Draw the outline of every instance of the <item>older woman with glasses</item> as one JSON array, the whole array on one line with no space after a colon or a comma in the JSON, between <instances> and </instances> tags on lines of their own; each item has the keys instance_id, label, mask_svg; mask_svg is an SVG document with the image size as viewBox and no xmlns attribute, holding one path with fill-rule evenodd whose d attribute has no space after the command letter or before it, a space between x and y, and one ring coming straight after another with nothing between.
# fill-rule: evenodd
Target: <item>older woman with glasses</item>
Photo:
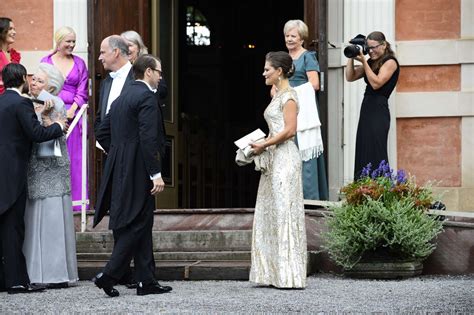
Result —
<instances>
[{"instance_id":1,"label":"older woman with glasses","mask_svg":"<svg viewBox=\"0 0 474 315\"><path fill-rule=\"evenodd\" d=\"M364 78L367 85L362 103L356 138L356 151L355 156L354 179L359 178L364 167L371 162L372 167L377 167L382 160L388 161L387 141L390 124L390 114L388 106L388 99L397 83L399 75L399 65L391 46L382 32L376 31L371 33L367 36L366 43L369 50L369 59L365 58L361 50L356 57L348 59L346 70L346 79L351 82ZM354 65L354 59L362 64Z\"/></svg>"},{"instance_id":2,"label":"older woman with glasses","mask_svg":"<svg viewBox=\"0 0 474 315\"><path fill-rule=\"evenodd\" d=\"M28 179L28 195L25 213L25 237L23 250L31 283L44 283L50 288L65 288L70 283L78 280L75 238L75 232L72 208L70 172L70 163L65 138L59 138L60 154L42 153L41 144L36 144L33 148L27 173ZM50 118L57 116L66 116L66 110L63 103L59 97L55 97L61 90L64 83L64 78L58 69L48 63L41 63L37 72L33 75L30 85L30 95L32 96L36 111L44 125L50 124ZM46 97L54 101L54 109L47 115L41 115L42 105L34 102L41 95L46 94L45 92L51 93Z\"/></svg>"}]
</instances>

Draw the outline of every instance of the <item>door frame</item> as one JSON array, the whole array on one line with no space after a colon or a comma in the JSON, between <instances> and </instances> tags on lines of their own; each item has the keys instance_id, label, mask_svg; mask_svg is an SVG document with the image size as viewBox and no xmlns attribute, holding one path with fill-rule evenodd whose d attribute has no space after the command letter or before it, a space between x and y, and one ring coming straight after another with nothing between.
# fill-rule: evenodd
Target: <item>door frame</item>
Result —
<instances>
[{"instance_id":1,"label":"door frame","mask_svg":"<svg viewBox=\"0 0 474 315\"><path fill-rule=\"evenodd\" d=\"M171 106L171 119L164 119L165 126L169 151L168 152L169 156L165 159L170 161L171 181L166 183L164 191L156 197L156 204L157 208L178 208L178 198L179 194L178 187L178 155L179 141L178 118L178 105L179 100L178 89L178 60L179 54L178 35L178 1L172 0L151 0L151 52L162 59L162 65L168 85L168 96L165 106ZM159 20L163 13L170 18L169 25L163 25ZM169 34L169 46L163 45L161 38L163 33ZM161 58L162 54L167 57Z\"/></svg>"}]
</instances>

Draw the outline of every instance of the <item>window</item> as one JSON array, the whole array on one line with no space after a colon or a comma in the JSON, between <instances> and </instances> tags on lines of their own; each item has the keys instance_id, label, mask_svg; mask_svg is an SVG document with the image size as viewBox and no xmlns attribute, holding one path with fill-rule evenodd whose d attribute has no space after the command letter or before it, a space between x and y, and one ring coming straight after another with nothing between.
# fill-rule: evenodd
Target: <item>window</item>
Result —
<instances>
[{"instance_id":1,"label":"window","mask_svg":"<svg viewBox=\"0 0 474 315\"><path fill-rule=\"evenodd\" d=\"M186 10L186 18L187 24L186 28L187 36L187 46L208 46L211 44L210 37L210 30L208 26L207 20L200 10L197 9L193 6L188 6Z\"/></svg>"}]
</instances>

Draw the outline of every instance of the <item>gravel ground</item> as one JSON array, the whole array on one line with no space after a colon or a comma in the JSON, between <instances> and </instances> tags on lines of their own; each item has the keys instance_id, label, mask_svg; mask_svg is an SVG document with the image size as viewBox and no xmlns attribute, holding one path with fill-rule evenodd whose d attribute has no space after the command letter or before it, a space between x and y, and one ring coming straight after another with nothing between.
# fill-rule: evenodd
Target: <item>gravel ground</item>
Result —
<instances>
[{"instance_id":1,"label":"gravel ground","mask_svg":"<svg viewBox=\"0 0 474 315\"><path fill-rule=\"evenodd\" d=\"M259 287L245 281L178 281L161 283L174 287L171 293L159 295L137 296L135 291L117 285L121 297L109 298L89 281L80 281L77 286L66 289L49 290L41 293L9 295L5 293L0 293L0 314L25 313L33 314L40 313L68 314L73 313L114 314L151 313L188 313L211 314L234 313L268 313L357 314L361 313L396 314L474 314L474 275L466 276L427 276L395 281L359 280L343 278L326 274L319 274L308 278L308 284L306 290L281 290L269 287Z\"/></svg>"}]
</instances>

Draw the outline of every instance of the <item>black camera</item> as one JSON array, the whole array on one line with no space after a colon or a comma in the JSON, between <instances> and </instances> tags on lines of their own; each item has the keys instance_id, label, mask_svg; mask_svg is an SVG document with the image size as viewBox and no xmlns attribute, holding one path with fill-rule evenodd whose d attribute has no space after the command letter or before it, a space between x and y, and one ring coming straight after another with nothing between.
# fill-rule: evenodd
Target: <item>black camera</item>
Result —
<instances>
[{"instance_id":1,"label":"black camera","mask_svg":"<svg viewBox=\"0 0 474 315\"><path fill-rule=\"evenodd\" d=\"M369 51L368 46L366 42L366 38L364 35L360 34L355 37L348 42L353 45L347 46L344 50L344 55L348 58L353 58L359 55L359 52L362 48L362 52L365 56Z\"/></svg>"}]
</instances>

